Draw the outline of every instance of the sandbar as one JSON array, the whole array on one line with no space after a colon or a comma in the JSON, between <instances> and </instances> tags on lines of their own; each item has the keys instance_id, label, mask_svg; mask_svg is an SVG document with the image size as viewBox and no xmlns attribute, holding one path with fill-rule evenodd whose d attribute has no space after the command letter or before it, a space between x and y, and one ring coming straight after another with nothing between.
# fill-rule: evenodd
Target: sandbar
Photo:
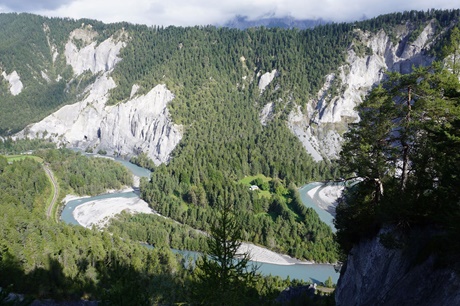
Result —
<instances>
[{"instance_id":1,"label":"sandbar","mask_svg":"<svg viewBox=\"0 0 460 306\"><path fill-rule=\"evenodd\" d=\"M316 187L312 189L307 193L309 197L313 199L318 206L322 209L329 212L335 212L335 208L337 205L337 200L341 195L342 191L344 190L344 186L340 184L335 184L333 185L321 185Z\"/></svg>"},{"instance_id":2,"label":"sandbar","mask_svg":"<svg viewBox=\"0 0 460 306\"><path fill-rule=\"evenodd\" d=\"M249 243L242 243L238 253L249 253L251 261L256 262L273 264L280 265L308 264L314 264L314 262L308 261L304 261L293 258L287 255L277 253L262 247Z\"/></svg>"},{"instance_id":3,"label":"sandbar","mask_svg":"<svg viewBox=\"0 0 460 306\"><path fill-rule=\"evenodd\" d=\"M73 216L79 224L87 228L91 228L95 226L100 229L106 226L111 219L123 211L133 214L135 213L158 214L149 207L147 203L138 197L130 198L118 197L120 198L111 198L91 201L77 206L73 212ZM277 253L268 249L249 243L243 242L238 253L249 253L252 262L266 263L280 265L309 264L314 264L314 262L308 261L303 261L283 254ZM67 195L64 199L65 204L69 201L81 198L88 198L71 195Z\"/></svg>"},{"instance_id":4,"label":"sandbar","mask_svg":"<svg viewBox=\"0 0 460 306\"><path fill-rule=\"evenodd\" d=\"M94 225L99 228L105 227L112 218L123 211L133 214L136 213L142 213L151 214L155 213L148 205L145 201L137 197L133 198L125 198L122 197L118 198L114 198L91 201L80 205L73 210L73 216L78 223L87 228L90 228Z\"/></svg>"}]
</instances>

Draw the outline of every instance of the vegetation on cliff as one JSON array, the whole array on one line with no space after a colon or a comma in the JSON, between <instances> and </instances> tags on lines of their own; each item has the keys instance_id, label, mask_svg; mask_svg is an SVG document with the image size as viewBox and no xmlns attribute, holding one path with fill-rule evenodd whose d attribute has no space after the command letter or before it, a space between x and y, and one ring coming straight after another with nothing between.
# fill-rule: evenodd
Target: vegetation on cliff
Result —
<instances>
[{"instance_id":1,"label":"vegetation on cliff","mask_svg":"<svg viewBox=\"0 0 460 306\"><path fill-rule=\"evenodd\" d=\"M416 30L434 18L439 25L439 42L445 44L440 29L458 23L459 10L412 12L387 15L359 23L326 25L310 30L249 29L245 31L211 27L167 28L120 24L109 25L87 20L50 19L36 16L9 14L0 14L0 54L2 71L17 71L26 86L18 96L11 95L6 81L0 76L0 134L11 134L65 104L76 100L93 76L86 74L76 81L65 61L63 49L70 31L88 21L99 34L98 41L109 36L123 25L131 41L121 53L123 59L111 74L118 86L110 92L111 103L120 103L128 99L133 84L140 84L139 94L159 83L166 83L176 96L170 108L174 122L184 124L185 134L169 164L156 167L141 157L137 160L153 169L151 181L141 181L142 196L154 209L184 224L162 223L150 216L124 216L109 229L117 235L44 221L44 204L49 192L46 177L40 165L29 159L9 164L0 156L0 184L2 188L0 234L0 286L41 297L75 298L84 297L99 299L110 304L144 304L188 302L193 300L188 293L197 279L165 246L178 245L199 249L204 243L190 227L209 231L224 202L235 209L235 220L242 225L241 238L297 257L332 262L338 258L332 234L313 211L300 207L295 187L310 181L340 176L334 163L315 163L285 125L285 118L295 104L305 106L306 101L323 85L323 77L344 62L346 49L355 37L351 33L356 26L373 32L383 28L391 33L394 26L407 22ZM347 191L337 211L338 240L346 251L355 241L373 233L383 224L392 223L403 229L414 226L435 225L443 234L438 241L449 241L444 254L450 258L458 250L459 218L458 198L459 140L459 81L447 70L435 66L428 69L421 68L406 76L392 75L387 83L375 89L359 109L362 121L352 126L347 136L342 160L344 173L353 173L365 180ZM116 188L131 181L127 173L107 160L90 160L64 150L36 152L51 164L65 190L94 195L107 188ZM269 197L261 197L239 182L243 177L260 174L272 178ZM289 282L273 278L261 278L254 287L261 301L267 301ZM279 72L274 81L261 93L257 83L259 75L275 69ZM264 126L259 122L259 112L269 101L274 103L274 118ZM0 147L11 152L29 150L27 142L18 142L22 149L15 148L10 139L0 141ZM153 241L158 247L150 252L132 240ZM57 46L59 56L53 61L53 46ZM398 245L391 237L386 237L389 245ZM49 83L41 74L42 70L50 77ZM176 232L164 237L166 229ZM41 148L50 145L40 141Z\"/></svg>"},{"instance_id":2,"label":"vegetation on cliff","mask_svg":"<svg viewBox=\"0 0 460 306\"><path fill-rule=\"evenodd\" d=\"M460 195L458 187L459 181L458 171L460 164L460 83L450 58L444 65L437 63L427 68L419 68L409 75L391 74L387 82L375 88L358 108L361 121L351 125L350 131L345 134L345 142L341 156L341 163L344 171L360 177L362 181L347 189L337 210L336 226L337 230L337 239L346 253L361 239L374 236L383 225L393 225L403 233L409 233L411 229L419 227L429 227L438 233L431 237L426 237L424 254L440 254L450 263L454 263L453 259L459 251L458 237L460 233L459 221L460 211L459 201ZM402 247L411 241L398 241L390 234L380 239L390 247ZM460 44L458 27L451 31L451 46L458 50Z\"/></svg>"}]
</instances>

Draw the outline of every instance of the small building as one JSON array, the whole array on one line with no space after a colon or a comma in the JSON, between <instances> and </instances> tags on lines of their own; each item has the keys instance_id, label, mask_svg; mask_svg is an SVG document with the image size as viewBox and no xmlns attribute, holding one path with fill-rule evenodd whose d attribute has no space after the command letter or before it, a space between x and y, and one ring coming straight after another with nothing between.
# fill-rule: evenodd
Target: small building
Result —
<instances>
[{"instance_id":1,"label":"small building","mask_svg":"<svg viewBox=\"0 0 460 306\"><path fill-rule=\"evenodd\" d=\"M256 185L251 185L249 189L251 190L249 191L259 190L259 187Z\"/></svg>"}]
</instances>

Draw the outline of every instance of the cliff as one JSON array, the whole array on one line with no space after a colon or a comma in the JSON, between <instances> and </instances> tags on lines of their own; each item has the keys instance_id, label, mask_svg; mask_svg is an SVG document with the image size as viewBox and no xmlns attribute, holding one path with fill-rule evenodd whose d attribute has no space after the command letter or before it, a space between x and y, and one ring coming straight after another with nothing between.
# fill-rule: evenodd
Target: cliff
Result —
<instances>
[{"instance_id":1,"label":"cliff","mask_svg":"<svg viewBox=\"0 0 460 306\"><path fill-rule=\"evenodd\" d=\"M303 144L306 149L316 161L326 158L337 158L341 149L342 135L347 129L348 123L356 122L359 118L354 108L361 103L369 90L383 80L386 72L395 72L406 73L410 72L413 66L424 66L430 64L434 59L426 54L435 39L436 23L432 20L424 28L414 41L410 42L409 38L413 32L409 22L394 29L393 38L382 29L375 34L357 29L353 31L354 41L347 51L347 64L338 67L337 71L326 76L323 87L316 95L314 99L310 100L305 108L296 107L289 115L288 124L289 128Z\"/></svg>"},{"instance_id":2,"label":"cliff","mask_svg":"<svg viewBox=\"0 0 460 306\"><path fill-rule=\"evenodd\" d=\"M411 248L393 249L384 248L378 236L370 240L362 241L353 247L346 263L342 269L335 293L336 302L338 306L343 305L429 305L460 305L460 276L451 269L447 268L441 268L437 263L434 254L420 262L420 249ZM380 235L389 231L387 230L381 230Z\"/></svg>"},{"instance_id":3,"label":"cliff","mask_svg":"<svg viewBox=\"0 0 460 306\"><path fill-rule=\"evenodd\" d=\"M65 106L43 119L53 108L36 119L41 121L31 125L18 134L19 137L48 137L60 144L94 150L100 149L124 155L133 155L143 151L157 163L167 162L170 154L182 137L183 128L171 122L167 105L173 98L173 94L157 84L164 82L180 97L182 88L194 85L187 89L194 99L209 99L215 92L200 93L214 81L211 71L203 73L203 80L196 80L199 86L190 81L183 84L171 76L169 64L156 63L158 57L166 61L179 50L185 51L183 43L150 59L155 65L149 68L140 56L133 62L132 67L119 68L137 54L139 47L134 44L133 32L123 28L114 28L111 32L97 31L89 24L84 24L67 34L59 45L53 37L53 32L45 25L43 29L47 40L49 67L34 71L34 80L40 80L43 86L56 86L55 93L64 96L53 103L62 105L77 102L69 106ZM287 125L315 161L337 158L341 149L342 135L348 130L348 124L360 120L354 108L360 104L371 88L383 80L387 71L406 73L414 66L426 65L434 61L427 52L439 36L446 32L437 21L428 19L419 24L405 22L373 32L355 28L348 33L353 43L339 47L337 51L346 55L346 63L338 67L332 67L332 73L323 72L322 88L317 92L305 92L295 99L287 79L297 77L290 68L274 62L271 68L261 69L260 58L253 59L254 63L238 54L242 74L234 89L245 93L254 81L260 94L254 96L254 106L259 113L259 120L264 127L274 118L287 118ZM9 79L8 87L12 94L20 94L22 89L33 88L21 71L3 68L2 79ZM195 112L193 103L184 102L183 96L178 103L178 109L187 107L190 112ZM105 106L112 92L120 104L116 107ZM35 103L23 110L35 111ZM149 78L156 74L156 81L152 83ZM126 77L120 74L121 69L126 71ZM218 84L215 93L220 97L219 88ZM149 69L162 72L149 73ZM131 54L126 50L137 50ZM120 94L120 87L126 92ZM15 105L12 99L8 105ZM6 136L11 129L5 129ZM218 63L222 59L213 59ZM179 67L188 67L186 63ZM3 121L9 121L10 116Z\"/></svg>"},{"instance_id":4,"label":"cliff","mask_svg":"<svg viewBox=\"0 0 460 306\"><path fill-rule=\"evenodd\" d=\"M113 106L106 105L109 97L109 91L117 86L110 75L116 64L122 59L117 56L126 43L119 40L124 38L123 32L117 34L118 39L111 37L98 44L94 40L97 35L89 25L72 31L65 47L65 57L68 65L73 68L75 78L89 70L97 79L84 90L84 99L76 103L64 106L39 122L28 126L15 136L20 137L43 137L48 138L60 145L79 148L85 150L104 150L111 154L130 156L144 152L157 164L168 162L170 154L182 137L182 127L173 123L170 118L167 105L175 96L163 85L157 85L145 95L135 95L139 86L134 84L130 99L124 103ZM75 43L76 39L84 47L78 48Z\"/></svg>"}]
</instances>

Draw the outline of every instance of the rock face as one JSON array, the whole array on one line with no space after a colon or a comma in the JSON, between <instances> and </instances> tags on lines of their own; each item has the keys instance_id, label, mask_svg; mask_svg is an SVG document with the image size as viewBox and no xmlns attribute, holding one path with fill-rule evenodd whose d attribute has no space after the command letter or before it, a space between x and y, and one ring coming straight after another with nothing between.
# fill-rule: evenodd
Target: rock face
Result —
<instances>
[{"instance_id":1,"label":"rock face","mask_svg":"<svg viewBox=\"0 0 460 306\"><path fill-rule=\"evenodd\" d=\"M271 83L277 74L277 70L275 69L270 72L267 72L263 74L260 78L258 85L260 92L263 93L268 85Z\"/></svg>"},{"instance_id":2,"label":"rock face","mask_svg":"<svg viewBox=\"0 0 460 306\"><path fill-rule=\"evenodd\" d=\"M17 136L22 137L49 137L59 144L83 149L104 150L110 153L129 156L144 152L157 164L168 162L170 154L182 137L182 130L181 126L173 124L169 117L167 105L174 97L165 85L158 85L145 95L139 96L122 104L114 106L106 106L109 90L115 86L114 81L105 73L88 89L88 95L86 99L74 104L65 106L41 121L28 127Z\"/></svg>"},{"instance_id":3,"label":"rock face","mask_svg":"<svg viewBox=\"0 0 460 306\"><path fill-rule=\"evenodd\" d=\"M349 49L347 55L347 64L338 68L337 72L327 75L323 86L314 99L310 101L304 109L295 108L289 117L288 125L291 130L299 139L317 161L319 156L329 158L336 158L341 149L342 135L347 130L347 124L360 120L354 108L361 103L363 99L370 89L383 80L386 71L405 73L410 72L413 65L418 66L429 64L434 60L423 53L428 49L434 38L435 25L432 21L424 29L414 42L408 42L411 31L409 25L402 25L396 29L397 43L392 40L389 35L382 30L375 34L364 32L358 29L354 32L355 42ZM356 52L361 49L368 50L365 52Z\"/></svg>"},{"instance_id":4,"label":"rock face","mask_svg":"<svg viewBox=\"0 0 460 306\"><path fill-rule=\"evenodd\" d=\"M337 305L420 305L460 305L460 278L453 270L436 268L434 257L430 257L420 264L416 264L407 253L399 249L386 249L379 241L377 237L371 240L362 241L351 250L346 264L343 268L336 288L335 295Z\"/></svg>"},{"instance_id":5,"label":"rock face","mask_svg":"<svg viewBox=\"0 0 460 306\"><path fill-rule=\"evenodd\" d=\"M101 122L100 129L100 143L99 147L111 151L124 155L132 155L142 152L146 153L157 164L168 162L170 154L182 138L182 127L173 123L170 118L167 105L174 97L172 93L168 90L165 85L156 85L149 93L135 98L125 103L112 107L107 107L107 113Z\"/></svg>"},{"instance_id":6,"label":"rock face","mask_svg":"<svg viewBox=\"0 0 460 306\"><path fill-rule=\"evenodd\" d=\"M4 79L8 81L10 85L9 88L11 94L15 96L21 93L21 92L23 88L23 83L22 83L18 74L16 71L14 71L10 74L8 76L4 70L1 75L5 78Z\"/></svg>"},{"instance_id":7,"label":"rock face","mask_svg":"<svg viewBox=\"0 0 460 306\"><path fill-rule=\"evenodd\" d=\"M109 90L117 86L110 75L117 62L121 60L117 55L126 43L117 41L112 36L98 45L93 40L97 34L88 26L72 32L66 45L65 52L67 63L72 66L76 77L86 71L99 75L94 83L85 88L85 98L77 103L65 106L36 124L32 124L19 133L16 137L42 137L49 138L59 144L82 149L101 150L118 155L129 156L144 152L157 164L167 162L172 151L182 138L182 127L173 123L170 118L167 105L175 96L163 85L158 85L144 95L135 96L139 86L134 83L129 101L112 107L106 105L109 95ZM74 40L87 45L79 49L75 45Z\"/></svg>"},{"instance_id":8,"label":"rock face","mask_svg":"<svg viewBox=\"0 0 460 306\"><path fill-rule=\"evenodd\" d=\"M76 29L70 33L69 39L65 46L65 55L67 64L71 65L75 74L79 75L83 73L84 71L89 70L93 73L108 71L112 70L121 59L118 55L120 51L126 44L122 41L116 41L111 37L107 39L98 45L93 39L98 35L96 34L89 25L84 28ZM75 41L79 41L86 45L80 49L76 46Z\"/></svg>"}]
</instances>

